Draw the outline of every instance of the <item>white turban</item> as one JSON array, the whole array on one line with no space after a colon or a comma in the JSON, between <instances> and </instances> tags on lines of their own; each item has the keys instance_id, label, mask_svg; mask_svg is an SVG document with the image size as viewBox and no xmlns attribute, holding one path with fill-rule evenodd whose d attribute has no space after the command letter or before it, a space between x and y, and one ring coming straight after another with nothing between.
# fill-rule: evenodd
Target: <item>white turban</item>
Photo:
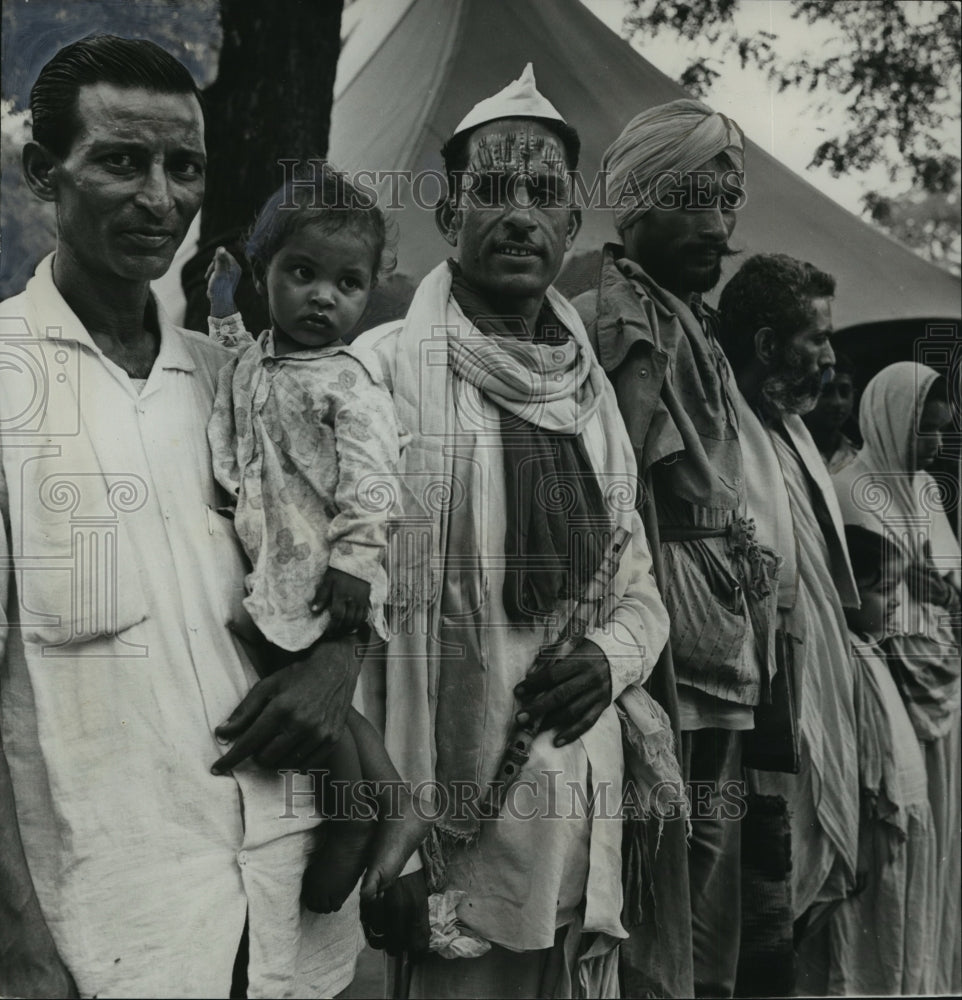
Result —
<instances>
[{"instance_id":1,"label":"white turban","mask_svg":"<svg viewBox=\"0 0 962 1000\"><path fill-rule=\"evenodd\" d=\"M722 153L729 155L735 170L742 172L744 164L744 135L735 122L698 101L681 99L648 109L632 119L606 151L602 160L602 169L608 174L608 195L618 200L615 210L616 226L621 232L648 211L665 191L677 183L677 175L693 170Z\"/></svg>"}]
</instances>

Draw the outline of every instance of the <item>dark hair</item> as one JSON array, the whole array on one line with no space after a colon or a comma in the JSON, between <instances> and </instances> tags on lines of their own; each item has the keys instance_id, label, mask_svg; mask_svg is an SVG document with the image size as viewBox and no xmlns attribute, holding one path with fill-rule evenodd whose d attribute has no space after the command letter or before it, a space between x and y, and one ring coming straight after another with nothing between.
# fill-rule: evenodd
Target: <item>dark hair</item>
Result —
<instances>
[{"instance_id":1,"label":"dark hair","mask_svg":"<svg viewBox=\"0 0 962 1000\"><path fill-rule=\"evenodd\" d=\"M805 326L813 318L812 299L833 296L835 292L835 278L812 265L783 254L766 254L749 257L723 289L719 301L720 341L733 367L738 370L755 356L754 334L761 328L769 326L781 340L787 338Z\"/></svg>"},{"instance_id":2,"label":"dark hair","mask_svg":"<svg viewBox=\"0 0 962 1000\"><path fill-rule=\"evenodd\" d=\"M356 232L369 243L374 261L373 274L375 280L394 269L396 236L389 231L388 222L377 205L375 196L358 190L345 175L321 159L307 160L311 172L299 169L268 200L260 211L247 239L245 250L255 276L261 279L273 256L295 233L308 226L317 226L331 233L348 229Z\"/></svg>"},{"instance_id":3,"label":"dark hair","mask_svg":"<svg viewBox=\"0 0 962 1000\"><path fill-rule=\"evenodd\" d=\"M577 132L571 125L555 120L521 116L509 116L502 120L529 121L537 122L558 137L564 149L569 170L576 170L580 156L581 141ZM480 126L454 135L442 146L441 151L450 191L454 190L454 175L466 169L468 165L468 146L470 138Z\"/></svg>"},{"instance_id":4,"label":"dark hair","mask_svg":"<svg viewBox=\"0 0 962 1000\"><path fill-rule=\"evenodd\" d=\"M894 564L903 558L904 554L900 546L892 539L860 525L846 524L845 529L845 537L854 576L859 586L864 588L876 585L882 578L885 567Z\"/></svg>"},{"instance_id":5,"label":"dark hair","mask_svg":"<svg viewBox=\"0 0 962 1000\"><path fill-rule=\"evenodd\" d=\"M60 159L67 155L79 129L77 114L78 93L82 86L105 83L124 88L138 88L158 93L194 95L202 105L200 93L188 69L167 51L150 41L101 34L88 36L60 49L43 67L31 91L30 100L33 138Z\"/></svg>"},{"instance_id":6,"label":"dark hair","mask_svg":"<svg viewBox=\"0 0 962 1000\"><path fill-rule=\"evenodd\" d=\"M938 375L930 384L918 406L919 417L921 417L921 410L930 402L941 402L949 404L948 385L948 380L942 375Z\"/></svg>"}]
</instances>

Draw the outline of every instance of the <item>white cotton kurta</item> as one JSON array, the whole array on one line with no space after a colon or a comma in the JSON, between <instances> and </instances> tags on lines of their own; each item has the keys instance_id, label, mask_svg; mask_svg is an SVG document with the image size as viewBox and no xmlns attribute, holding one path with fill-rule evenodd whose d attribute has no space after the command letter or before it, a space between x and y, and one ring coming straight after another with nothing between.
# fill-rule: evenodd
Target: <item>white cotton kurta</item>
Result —
<instances>
[{"instance_id":1,"label":"white cotton kurta","mask_svg":"<svg viewBox=\"0 0 962 1000\"><path fill-rule=\"evenodd\" d=\"M327 918L301 911L298 891L315 819L286 819L282 779L247 763L232 774L214 778L208 768L225 751L212 734L258 678L244 649L251 627L241 605L245 569L230 522L218 516L206 434L217 371L229 355L205 338L161 322L160 354L142 391L101 353L53 285L50 258L43 261L25 293L0 306L5 346L21 362L0 372L4 517L10 525L15 573L0 576L3 744L12 774L20 832L43 913L62 956L84 996L227 996L245 917L250 925L249 997L330 996L350 982L360 941L355 906ZM49 393L41 407L29 408L31 381L46 366Z\"/></svg>"},{"instance_id":2,"label":"white cotton kurta","mask_svg":"<svg viewBox=\"0 0 962 1000\"><path fill-rule=\"evenodd\" d=\"M505 809L498 821L483 824L476 845L456 848L448 862L446 888L466 891L457 915L477 935L515 952L552 948L559 928L575 924L575 913L583 906L583 932L596 932L615 942L627 935L621 925L621 803L623 764L620 725L613 705L584 736L566 747L555 748L551 731L537 736L517 786L513 809ZM496 407L481 396L447 416L455 435L444 446L455 449L461 430L478 439L471 451L478 561L484 580L482 651L485 680L483 703L471 707L485 718L479 771L482 787L494 777L518 708L513 689L530 668L541 645L554 637L544 631L510 625L503 605L504 535L508 517L499 421ZM609 658L614 696L649 674L667 638L667 617L652 576L650 555L640 518L631 514L632 542L622 561L620 598L605 629L589 634ZM432 778L433 762L422 761L429 748L410 747L409 731L423 731L423 699L411 686L422 682L417 666L393 655L390 646L385 672L365 674L364 713L386 727L386 741L406 779ZM401 386L397 381L401 353L411 347L400 342L400 327L392 324L367 333L358 343L377 354L395 399L402 390L431 405L452 405L452 400L425 400L422 386ZM594 469L631 474L618 447L624 431L595 415L582 429L585 450ZM471 331L472 326L445 292L443 267L424 280L407 321L432 291L445 297L441 318L449 328ZM430 333L439 320L425 310L422 366L440 363ZM593 809L583 808L590 788L600 792ZM408 448L429 447L432 442L425 438ZM606 380L600 380L603 392L612 393ZM569 321L582 329L574 313ZM610 412L618 415L612 395Z\"/></svg>"},{"instance_id":3,"label":"white cotton kurta","mask_svg":"<svg viewBox=\"0 0 962 1000\"><path fill-rule=\"evenodd\" d=\"M593 874L592 916L604 926L591 926L614 937L625 936L620 924L621 896L620 871L621 831L620 807L623 771L620 723L611 707L582 738L563 748L553 747L554 731L541 733L533 743L529 759L500 821L485 825L476 846L456 850L449 861L447 888L466 891L458 916L479 935L508 949L519 951L553 946L557 928L570 923L584 898L589 869ZM486 781L495 777L519 706L512 690L524 677L547 638L543 630L511 626L502 602L504 537L507 518L501 449L481 448L478 457L483 464L487 534L481 541L488 582L488 606L486 610L487 681L484 706L477 706L491 724L485 726L480 771ZM590 822L585 802L590 772L605 791Z\"/></svg>"}]
</instances>

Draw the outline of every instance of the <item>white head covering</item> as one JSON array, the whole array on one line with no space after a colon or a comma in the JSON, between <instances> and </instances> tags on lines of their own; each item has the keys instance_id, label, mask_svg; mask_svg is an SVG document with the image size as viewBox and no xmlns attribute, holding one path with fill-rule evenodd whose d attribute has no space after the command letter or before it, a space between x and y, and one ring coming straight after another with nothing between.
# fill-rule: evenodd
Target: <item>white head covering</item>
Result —
<instances>
[{"instance_id":1,"label":"white head covering","mask_svg":"<svg viewBox=\"0 0 962 1000\"><path fill-rule=\"evenodd\" d=\"M608 173L608 191L613 197L621 199L615 210L617 230L622 231L647 212L673 182L669 172L687 173L724 152L731 158L735 170L742 172L744 165L744 134L735 122L696 100L680 99L645 110L631 120L606 151L602 160L602 169Z\"/></svg>"},{"instance_id":2,"label":"white head covering","mask_svg":"<svg viewBox=\"0 0 962 1000\"><path fill-rule=\"evenodd\" d=\"M958 486L942 476L938 482L927 470L913 470L918 416L939 373L929 367L911 362L900 362L883 369L866 386L859 409L859 424L865 444L854 460L833 478L846 524L858 524L898 543L914 563L927 566L959 588L962 583L962 562L959 545L945 512L945 501ZM923 741L942 739L958 721L960 691L958 651L945 607L927 597L925 588L919 594L903 580L900 584L900 605L891 624L893 632L890 665L916 732Z\"/></svg>"},{"instance_id":3,"label":"white head covering","mask_svg":"<svg viewBox=\"0 0 962 1000\"><path fill-rule=\"evenodd\" d=\"M859 425L867 450L864 455L877 468L893 472L912 471L915 459L913 444L919 413L931 386L939 376L935 370L921 364L906 361L893 364L879 372L867 385L863 393L859 410ZM911 513L914 502L902 504L906 513Z\"/></svg>"},{"instance_id":4,"label":"white head covering","mask_svg":"<svg viewBox=\"0 0 962 1000\"><path fill-rule=\"evenodd\" d=\"M943 490L926 470L915 470L914 442L920 411L939 373L927 366L905 361L892 364L874 376L863 392L859 410L859 427L865 443L857 457L833 478L846 523L859 524L882 534L900 533L913 524L922 526L921 533L908 532L910 554L916 559L920 555L912 547L928 541L933 556L940 560L941 572L958 560L959 546L943 509Z\"/></svg>"},{"instance_id":5,"label":"white head covering","mask_svg":"<svg viewBox=\"0 0 962 1000\"><path fill-rule=\"evenodd\" d=\"M531 118L552 120L565 123L565 120L550 102L537 90L532 63L529 62L519 78L494 95L481 101L472 108L455 129L453 135L474 129L489 122L509 118Z\"/></svg>"}]
</instances>

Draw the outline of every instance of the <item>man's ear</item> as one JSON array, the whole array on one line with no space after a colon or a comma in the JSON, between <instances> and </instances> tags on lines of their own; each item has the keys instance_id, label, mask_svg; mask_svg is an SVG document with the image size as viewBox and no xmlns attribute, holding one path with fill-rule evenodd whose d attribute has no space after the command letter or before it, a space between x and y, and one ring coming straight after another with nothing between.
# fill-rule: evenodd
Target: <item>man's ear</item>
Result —
<instances>
[{"instance_id":1,"label":"man's ear","mask_svg":"<svg viewBox=\"0 0 962 1000\"><path fill-rule=\"evenodd\" d=\"M756 357L767 366L771 365L775 356L776 335L773 329L769 327L762 327L755 333L754 340Z\"/></svg>"},{"instance_id":2,"label":"man's ear","mask_svg":"<svg viewBox=\"0 0 962 1000\"><path fill-rule=\"evenodd\" d=\"M57 200L56 174L60 161L46 147L35 141L31 140L24 145L22 152L22 171L26 182L35 196L45 201L52 202Z\"/></svg>"},{"instance_id":3,"label":"man's ear","mask_svg":"<svg viewBox=\"0 0 962 1000\"><path fill-rule=\"evenodd\" d=\"M582 226L582 214L580 208L575 208L570 210L568 223L566 228L565 247L566 251L570 250L576 237Z\"/></svg>"},{"instance_id":4,"label":"man's ear","mask_svg":"<svg viewBox=\"0 0 962 1000\"><path fill-rule=\"evenodd\" d=\"M437 228L447 243L453 247L457 247L459 226L459 217L457 209L452 199L448 198L439 204L435 210L435 220Z\"/></svg>"}]
</instances>

